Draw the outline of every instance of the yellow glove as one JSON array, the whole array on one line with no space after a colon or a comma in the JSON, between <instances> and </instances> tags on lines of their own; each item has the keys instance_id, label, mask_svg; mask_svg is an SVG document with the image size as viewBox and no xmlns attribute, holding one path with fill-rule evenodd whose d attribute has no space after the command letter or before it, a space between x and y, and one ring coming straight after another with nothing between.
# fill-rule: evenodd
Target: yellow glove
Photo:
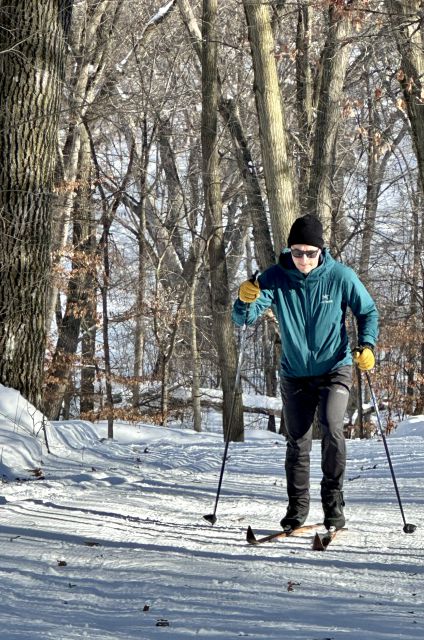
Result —
<instances>
[{"instance_id":1,"label":"yellow glove","mask_svg":"<svg viewBox=\"0 0 424 640\"><path fill-rule=\"evenodd\" d=\"M375 359L374 354L371 348L367 347L357 347L353 352L353 356L354 360L358 367L362 371L368 371L374 368L375 364Z\"/></svg>"},{"instance_id":2,"label":"yellow glove","mask_svg":"<svg viewBox=\"0 0 424 640\"><path fill-rule=\"evenodd\" d=\"M245 280L240 286L238 296L241 301L247 303L251 303L255 301L259 297L260 293L260 289L257 280L253 282L250 280Z\"/></svg>"}]
</instances>

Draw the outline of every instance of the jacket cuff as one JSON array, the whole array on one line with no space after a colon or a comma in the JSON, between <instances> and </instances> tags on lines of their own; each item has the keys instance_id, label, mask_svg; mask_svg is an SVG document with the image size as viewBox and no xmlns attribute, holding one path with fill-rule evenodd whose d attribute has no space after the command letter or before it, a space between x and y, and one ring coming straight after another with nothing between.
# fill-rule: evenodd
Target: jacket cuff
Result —
<instances>
[{"instance_id":1,"label":"jacket cuff","mask_svg":"<svg viewBox=\"0 0 424 640\"><path fill-rule=\"evenodd\" d=\"M375 345L372 344L367 342L363 342L358 346L358 350L362 351L363 349L367 348L371 350L374 354Z\"/></svg>"}]
</instances>

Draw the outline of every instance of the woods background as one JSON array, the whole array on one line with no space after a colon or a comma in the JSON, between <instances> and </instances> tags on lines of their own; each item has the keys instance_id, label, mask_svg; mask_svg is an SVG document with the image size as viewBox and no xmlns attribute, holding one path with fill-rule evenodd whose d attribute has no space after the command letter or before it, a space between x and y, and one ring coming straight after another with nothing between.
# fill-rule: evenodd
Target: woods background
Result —
<instances>
[{"instance_id":1,"label":"woods background","mask_svg":"<svg viewBox=\"0 0 424 640\"><path fill-rule=\"evenodd\" d=\"M240 281L275 262L296 216L311 212L321 219L332 255L355 269L374 297L382 319L374 377L377 393L386 401L388 426L406 414L424 413L424 181L423 2L416 0L224 0L46 0L42 3L0 0L0 383L17 389L50 417L108 418L110 437L115 417L161 423L181 418L202 430L202 389L222 389L224 430L227 434L238 355L238 331L231 323L231 309ZM242 379L245 392L278 397L279 335L271 313L249 330ZM350 419L366 434L358 396L364 396L359 376L351 400ZM231 439L242 440L244 430L242 396L237 389ZM268 428L280 428L271 411Z\"/></svg>"}]
</instances>

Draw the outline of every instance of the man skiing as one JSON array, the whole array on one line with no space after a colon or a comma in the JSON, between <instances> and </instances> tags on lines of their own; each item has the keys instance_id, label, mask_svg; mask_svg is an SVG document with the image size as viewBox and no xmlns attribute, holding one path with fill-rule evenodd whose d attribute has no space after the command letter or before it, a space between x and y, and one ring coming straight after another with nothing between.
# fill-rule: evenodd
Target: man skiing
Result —
<instances>
[{"instance_id":1,"label":"man skiing","mask_svg":"<svg viewBox=\"0 0 424 640\"><path fill-rule=\"evenodd\" d=\"M378 314L374 301L353 270L339 262L335 261L324 246L322 225L316 216L308 214L295 220L288 237L288 247L282 251L278 263L265 270L255 282L247 280L241 284L233 309L233 320L237 325L252 324L267 308L272 307L279 323L282 346L280 374L284 421L287 433L287 442L285 466L288 498L287 511L280 524L287 531L300 527L308 516L310 500L310 452L312 444L312 425L316 408L321 432L321 464L322 470L321 495L325 527L339 529L345 525L343 491L343 484L346 461L346 448L343 425L352 380L352 353L349 345L346 327L346 312L349 307L356 319L358 343L353 356L359 368L365 371L372 369L375 363L373 350L378 336Z\"/></svg>"}]
</instances>

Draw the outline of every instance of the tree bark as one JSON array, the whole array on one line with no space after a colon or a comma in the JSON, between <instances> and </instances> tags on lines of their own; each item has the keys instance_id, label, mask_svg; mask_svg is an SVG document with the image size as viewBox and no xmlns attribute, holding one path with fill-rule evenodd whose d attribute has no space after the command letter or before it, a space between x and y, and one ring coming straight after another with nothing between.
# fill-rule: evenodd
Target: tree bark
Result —
<instances>
[{"instance_id":1,"label":"tree bark","mask_svg":"<svg viewBox=\"0 0 424 640\"><path fill-rule=\"evenodd\" d=\"M286 244L291 225L298 214L298 209L294 184L293 169L290 165L286 126L279 86L276 62L274 54L275 46L271 26L269 6L254 0L243 0L248 29L248 34L252 55L254 74L254 90L257 109L265 181L268 197L271 225L275 249L277 254Z\"/></svg>"},{"instance_id":2,"label":"tree bark","mask_svg":"<svg viewBox=\"0 0 424 640\"><path fill-rule=\"evenodd\" d=\"M202 27L202 130L203 178L205 205L205 215L207 235L211 290L213 325L222 382L224 410L223 415L224 438L242 442L244 438L243 414L240 389L234 389L237 358L231 314L231 305L224 244L217 139L218 94L217 71L217 43L219 39L217 19L217 0L203 0Z\"/></svg>"},{"instance_id":3,"label":"tree bark","mask_svg":"<svg viewBox=\"0 0 424 640\"><path fill-rule=\"evenodd\" d=\"M69 28L72 5L70 0L50 0L29 3L19 0L12 2L0 0L1 27L0 34L0 261L2 272L0 282L0 383L18 390L33 404L40 408L46 335L45 327L47 292L51 272L50 257L51 233L51 200L61 95L64 77L65 43Z\"/></svg>"},{"instance_id":4,"label":"tree bark","mask_svg":"<svg viewBox=\"0 0 424 640\"><path fill-rule=\"evenodd\" d=\"M193 361L192 368L192 399L193 421L193 427L196 432L202 432L202 427L201 404L200 380L201 363L197 337L196 310L195 300L196 296L196 283L194 281L190 294L189 306L191 350Z\"/></svg>"},{"instance_id":5,"label":"tree bark","mask_svg":"<svg viewBox=\"0 0 424 640\"><path fill-rule=\"evenodd\" d=\"M328 243L330 239L332 204L332 182L333 166L337 133L341 115L341 100L343 96L343 86L346 74L350 48L347 39L351 31L349 12L333 5L328 9L328 36L323 50L321 59L322 73L318 103L309 187L305 213L311 213L317 215L324 227L324 235Z\"/></svg>"},{"instance_id":6,"label":"tree bark","mask_svg":"<svg viewBox=\"0 0 424 640\"><path fill-rule=\"evenodd\" d=\"M402 90L407 113L410 122L414 147L418 165L421 189L424 195L424 121L423 98L424 86L423 82L424 66L424 39L422 25L422 0L386 0L386 5L389 11L395 40L401 56L402 68L398 73L398 79Z\"/></svg>"},{"instance_id":7,"label":"tree bark","mask_svg":"<svg viewBox=\"0 0 424 640\"><path fill-rule=\"evenodd\" d=\"M133 371L134 379L134 383L132 397L132 403L133 407L138 407L140 402L140 383L143 372L143 365L145 338L144 315L144 310L146 290L146 271L147 253L145 244L146 222L147 180L149 159L149 155L152 139L149 140L147 132L147 122L146 117L143 117L142 124L142 146L140 156L136 159L137 174L136 178L140 194L140 197L137 208L137 232L136 237L138 252L136 301L135 316L134 343L134 367ZM132 139L131 145L135 148L135 141Z\"/></svg>"},{"instance_id":8,"label":"tree bark","mask_svg":"<svg viewBox=\"0 0 424 640\"><path fill-rule=\"evenodd\" d=\"M184 193L180 183L179 178L174 151L171 142L172 130L169 122L161 121L158 128L158 140L161 157L161 163L166 178L167 192L167 214L164 225L167 229L176 254L183 265L186 257L185 256L183 237L181 230L183 225L182 221L186 216L187 213L184 200Z\"/></svg>"},{"instance_id":9,"label":"tree bark","mask_svg":"<svg viewBox=\"0 0 424 640\"><path fill-rule=\"evenodd\" d=\"M306 211L307 203L307 192L310 179L311 163L311 137L313 122L313 101L314 91L310 57L311 33L311 15L312 9L308 0L299 0L296 40L296 106L299 135L299 193L300 211Z\"/></svg>"}]
</instances>

